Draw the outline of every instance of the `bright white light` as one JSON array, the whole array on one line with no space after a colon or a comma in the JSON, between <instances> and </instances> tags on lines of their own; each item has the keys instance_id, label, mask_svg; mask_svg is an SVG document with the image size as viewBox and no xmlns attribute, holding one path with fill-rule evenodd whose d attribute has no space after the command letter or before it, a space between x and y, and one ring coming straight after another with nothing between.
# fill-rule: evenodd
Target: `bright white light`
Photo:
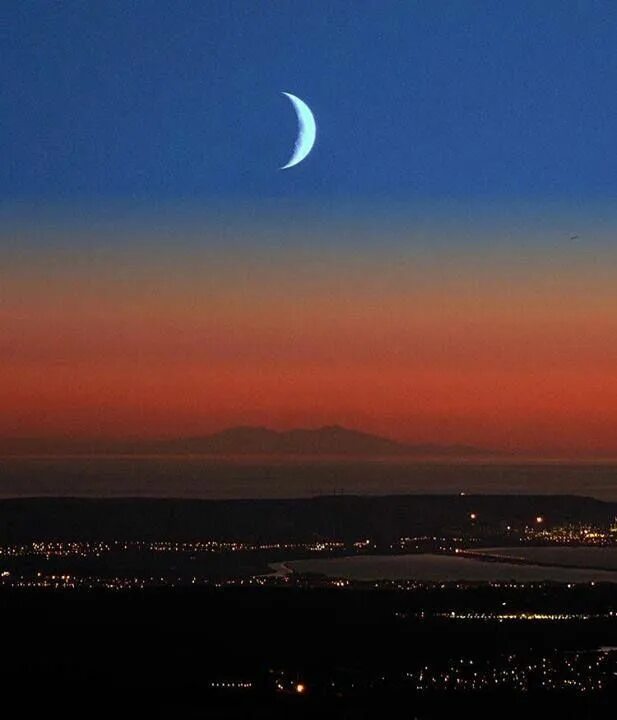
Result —
<instances>
[{"instance_id":1,"label":"bright white light","mask_svg":"<svg viewBox=\"0 0 617 720\"><path fill-rule=\"evenodd\" d=\"M293 153L291 158L286 165L282 166L281 169L287 169L296 165L306 158L312 149L316 139L316 123L312 112L308 106L300 99L294 95L286 92L281 93L288 97L294 106L297 116L299 125L299 129Z\"/></svg>"}]
</instances>

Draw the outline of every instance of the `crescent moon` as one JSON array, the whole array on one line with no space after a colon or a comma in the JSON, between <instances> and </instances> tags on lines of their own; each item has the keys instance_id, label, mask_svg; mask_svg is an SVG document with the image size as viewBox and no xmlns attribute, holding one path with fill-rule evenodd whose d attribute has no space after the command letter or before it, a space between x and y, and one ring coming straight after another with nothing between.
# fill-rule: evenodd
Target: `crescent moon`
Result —
<instances>
[{"instance_id":1,"label":"crescent moon","mask_svg":"<svg viewBox=\"0 0 617 720\"><path fill-rule=\"evenodd\" d=\"M300 99L294 95L286 92L281 93L288 97L292 103L297 114L299 129L293 153L289 161L279 169L287 169L296 165L306 158L312 149L316 139L316 124L314 116L309 107Z\"/></svg>"}]
</instances>

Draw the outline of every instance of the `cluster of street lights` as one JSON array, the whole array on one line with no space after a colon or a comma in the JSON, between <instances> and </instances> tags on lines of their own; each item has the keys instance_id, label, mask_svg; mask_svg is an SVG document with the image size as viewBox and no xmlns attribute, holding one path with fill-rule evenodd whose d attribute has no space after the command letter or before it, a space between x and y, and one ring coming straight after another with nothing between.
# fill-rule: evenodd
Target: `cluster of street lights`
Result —
<instances>
[{"instance_id":1,"label":"cluster of street lights","mask_svg":"<svg viewBox=\"0 0 617 720\"><path fill-rule=\"evenodd\" d=\"M472 522L477 520L479 515L475 512L470 512L469 517ZM544 517L540 515L538 515L535 519L535 523L539 525L540 524L544 523ZM512 528L509 524L507 527L508 531Z\"/></svg>"}]
</instances>

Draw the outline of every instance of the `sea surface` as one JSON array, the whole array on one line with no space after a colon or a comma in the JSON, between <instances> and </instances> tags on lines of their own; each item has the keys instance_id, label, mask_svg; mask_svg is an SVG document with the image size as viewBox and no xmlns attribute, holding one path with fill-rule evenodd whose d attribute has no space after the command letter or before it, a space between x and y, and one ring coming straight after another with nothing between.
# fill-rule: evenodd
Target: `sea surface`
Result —
<instances>
[{"instance_id":1,"label":"sea surface","mask_svg":"<svg viewBox=\"0 0 617 720\"><path fill-rule=\"evenodd\" d=\"M416 580L422 582L508 582L537 582L546 581L570 583L605 582L617 582L617 569L610 570L513 564L485 561L454 556L428 553L426 554L394 555L381 556L377 555L357 556L323 559L311 559L286 562L285 565L295 571L316 573L353 580ZM586 562L596 569L596 558L587 553ZM611 566L617 568L617 550L613 550ZM608 562L604 553L604 561Z\"/></svg>"},{"instance_id":2,"label":"sea surface","mask_svg":"<svg viewBox=\"0 0 617 720\"><path fill-rule=\"evenodd\" d=\"M63 496L108 497L129 496L221 499L226 498L288 498L340 493L355 494L450 494L464 492L471 494L570 494L591 496L602 500L617 501L617 463L562 463L558 462L497 464L493 463L424 462L395 460L371 461L289 459L285 460L244 459L240 461L198 456L150 456L94 457L74 456L70 457L0 457L0 497Z\"/></svg>"}]
</instances>

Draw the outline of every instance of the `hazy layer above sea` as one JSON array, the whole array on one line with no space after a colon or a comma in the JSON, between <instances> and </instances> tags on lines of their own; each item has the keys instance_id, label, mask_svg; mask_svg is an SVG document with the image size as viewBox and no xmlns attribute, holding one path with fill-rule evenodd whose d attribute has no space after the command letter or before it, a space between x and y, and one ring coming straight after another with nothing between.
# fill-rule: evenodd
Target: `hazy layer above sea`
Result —
<instances>
[{"instance_id":1,"label":"hazy layer above sea","mask_svg":"<svg viewBox=\"0 0 617 720\"><path fill-rule=\"evenodd\" d=\"M384 461L316 460L301 459L280 461L245 458L241 461L196 456L122 457L81 457L16 457L0 458L0 497L65 496L108 497L165 497L219 499L308 497L325 494L405 494L410 493L435 494L570 494L590 496L602 500L617 501L617 463L528 462L499 464L493 462L481 463Z\"/></svg>"}]
</instances>

